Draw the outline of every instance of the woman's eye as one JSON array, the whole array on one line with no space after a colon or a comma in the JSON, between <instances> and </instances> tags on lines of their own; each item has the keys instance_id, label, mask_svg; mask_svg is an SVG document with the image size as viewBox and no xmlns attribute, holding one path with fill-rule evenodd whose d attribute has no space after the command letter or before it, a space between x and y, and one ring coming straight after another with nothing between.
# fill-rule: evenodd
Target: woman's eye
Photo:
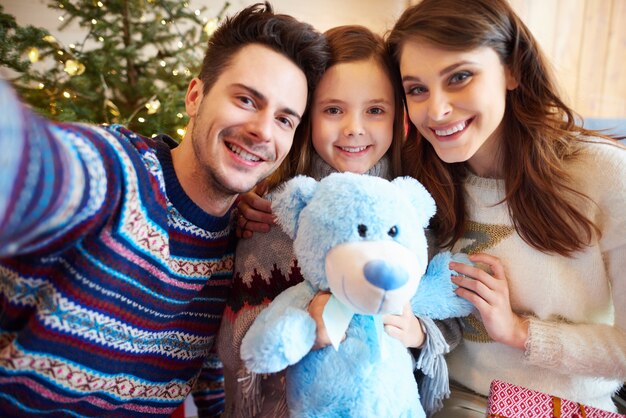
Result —
<instances>
[{"instance_id":1,"label":"woman's eye","mask_svg":"<svg viewBox=\"0 0 626 418\"><path fill-rule=\"evenodd\" d=\"M472 75L473 74L468 71L465 71L454 74L450 79L450 83L453 84L457 84L461 83L471 77Z\"/></svg>"},{"instance_id":2,"label":"woman's eye","mask_svg":"<svg viewBox=\"0 0 626 418\"><path fill-rule=\"evenodd\" d=\"M411 96L415 96L424 94L428 91L425 87L421 86L413 86L406 89L406 94Z\"/></svg>"}]
</instances>

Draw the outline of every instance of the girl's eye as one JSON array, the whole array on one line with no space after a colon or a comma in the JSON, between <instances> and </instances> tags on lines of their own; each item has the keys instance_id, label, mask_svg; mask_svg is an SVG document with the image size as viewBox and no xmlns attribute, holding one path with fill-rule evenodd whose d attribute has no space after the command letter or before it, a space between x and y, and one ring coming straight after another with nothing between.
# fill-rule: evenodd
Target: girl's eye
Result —
<instances>
[{"instance_id":1,"label":"girl's eye","mask_svg":"<svg viewBox=\"0 0 626 418\"><path fill-rule=\"evenodd\" d=\"M329 107L324 110L324 114L325 113L333 115L336 115L341 113L341 109L337 107Z\"/></svg>"},{"instance_id":2,"label":"girl's eye","mask_svg":"<svg viewBox=\"0 0 626 418\"><path fill-rule=\"evenodd\" d=\"M373 107L368 110L368 113L376 115L380 115L384 113L384 109L383 109L379 107Z\"/></svg>"},{"instance_id":3,"label":"girl's eye","mask_svg":"<svg viewBox=\"0 0 626 418\"><path fill-rule=\"evenodd\" d=\"M467 80L468 79L473 75L471 72L467 71L463 71L454 74L451 76L450 81L451 84L460 84Z\"/></svg>"}]
</instances>

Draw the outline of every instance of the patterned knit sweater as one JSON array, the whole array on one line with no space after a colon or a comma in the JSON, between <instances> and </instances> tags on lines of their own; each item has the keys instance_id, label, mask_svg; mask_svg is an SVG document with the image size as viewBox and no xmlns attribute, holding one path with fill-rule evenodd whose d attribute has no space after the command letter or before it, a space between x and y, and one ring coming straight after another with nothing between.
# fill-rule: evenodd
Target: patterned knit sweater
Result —
<instances>
[{"instance_id":1,"label":"patterned knit sweater","mask_svg":"<svg viewBox=\"0 0 626 418\"><path fill-rule=\"evenodd\" d=\"M503 181L469 176L465 183L469 222L465 237L456 244L455 250L471 253L482 252L496 256L502 260L509 285L511 304L514 311L529 317L530 332L525 351L496 343L489 338L478 316L465 319L464 342L449 355L450 377L482 395L487 395L491 380L496 378L607 410L615 410L610 397L626 378L626 149L593 141L582 145L582 149L576 160L568 163L568 171L577 190L588 196L594 203L582 201L579 206L601 229L601 236L594 238L591 244L569 258L540 252L525 243L515 231L504 203L498 204L505 196Z\"/></svg>"},{"instance_id":2,"label":"patterned knit sweater","mask_svg":"<svg viewBox=\"0 0 626 418\"><path fill-rule=\"evenodd\" d=\"M205 384L202 399L221 401L220 362L209 356L232 278L234 242L232 238L230 213L220 219L207 215L186 196L174 173L169 149L177 143L166 137L147 140L119 126L97 127L75 124L54 124L39 118L20 105L8 87L0 82L0 233L0 410L3 416L169 416L190 392L204 363L217 369L204 371L203 377L215 378L215 385Z\"/></svg>"}]
</instances>

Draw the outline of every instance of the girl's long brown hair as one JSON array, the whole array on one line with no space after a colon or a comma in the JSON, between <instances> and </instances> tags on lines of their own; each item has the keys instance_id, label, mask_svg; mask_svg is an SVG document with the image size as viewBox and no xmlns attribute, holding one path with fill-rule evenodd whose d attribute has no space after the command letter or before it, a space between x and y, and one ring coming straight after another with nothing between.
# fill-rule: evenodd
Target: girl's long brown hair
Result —
<instances>
[{"instance_id":1,"label":"girl's long brown hair","mask_svg":"<svg viewBox=\"0 0 626 418\"><path fill-rule=\"evenodd\" d=\"M577 156L581 135L600 135L575 125L577 115L560 99L555 84L537 43L528 29L514 12L505 0L423 0L403 13L387 37L387 46L396 63L396 82L400 84L399 61L404 43L408 40L420 41L449 50L462 51L482 47L491 47L509 69L519 84L517 88L507 92L501 148L506 194L504 199L508 205L510 216L519 235L530 245L541 251L556 253L567 256L589 244L594 234L600 234L599 228L584 214L581 198L589 204L589 199L574 189L564 164ZM408 174L421 181L434 197L439 209L432 223L439 246L450 246L460 238L465 231L466 213L462 183L467 172L466 163L449 164L442 161L427 141L421 137L415 125L409 123L406 146L403 152L403 166Z\"/></svg>"},{"instance_id":2,"label":"girl's long brown hair","mask_svg":"<svg viewBox=\"0 0 626 418\"><path fill-rule=\"evenodd\" d=\"M390 175L395 177L401 174L401 168L402 150L404 139L403 92L401 86L394 82L395 65L387 52L383 38L365 27L358 25L345 25L330 29L324 33L329 44L331 57L327 69L338 64L374 59L389 78L394 90L394 107L393 136L390 148L386 153L390 159ZM312 144L311 119L310 110L312 106L309 106L301 123L298 128L292 150L281 166L277 170L268 180L269 189L298 174L310 175L314 150Z\"/></svg>"}]
</instances>

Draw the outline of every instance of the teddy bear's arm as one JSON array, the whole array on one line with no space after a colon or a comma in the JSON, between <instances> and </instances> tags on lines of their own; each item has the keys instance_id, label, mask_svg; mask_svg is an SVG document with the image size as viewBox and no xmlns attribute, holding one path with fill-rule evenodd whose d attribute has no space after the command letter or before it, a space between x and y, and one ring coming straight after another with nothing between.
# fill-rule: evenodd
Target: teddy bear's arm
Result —
<instances>
[{"instance_id":1,"label":"teddy bear's arm","mask_svg":"<svg viewBox=\"0 0 626 418\"><path fill-rule=\"evenodd\" d=\"M452 258L451 252L443 252L436 255L430 262L426 273L422 278L415 296L411 299L411 304L413 311L416 316L423 316L435 319L444 319L454 317L460 317L469 315L473 309L473 305L466 300L456 295L453 291L458 287L450 280L453 273L449 268L449 263Z\"/></svg>"},{"instance_id":2,"label":"teddy bear's arm","mask_svg":"<svg viewBox=\"0 0 626 418\"><path fill-rule=\"evenodd\" d=\"M280 371L302 359L311 349L314 343L316 335L316 324L307 311L307 306L316 293L309 283L305 281L285 290L274 299L270 305L259 314L244 337L241 344L241 357L248 369L256 373L272 373Z\"/></svg>"}]
</instances>

